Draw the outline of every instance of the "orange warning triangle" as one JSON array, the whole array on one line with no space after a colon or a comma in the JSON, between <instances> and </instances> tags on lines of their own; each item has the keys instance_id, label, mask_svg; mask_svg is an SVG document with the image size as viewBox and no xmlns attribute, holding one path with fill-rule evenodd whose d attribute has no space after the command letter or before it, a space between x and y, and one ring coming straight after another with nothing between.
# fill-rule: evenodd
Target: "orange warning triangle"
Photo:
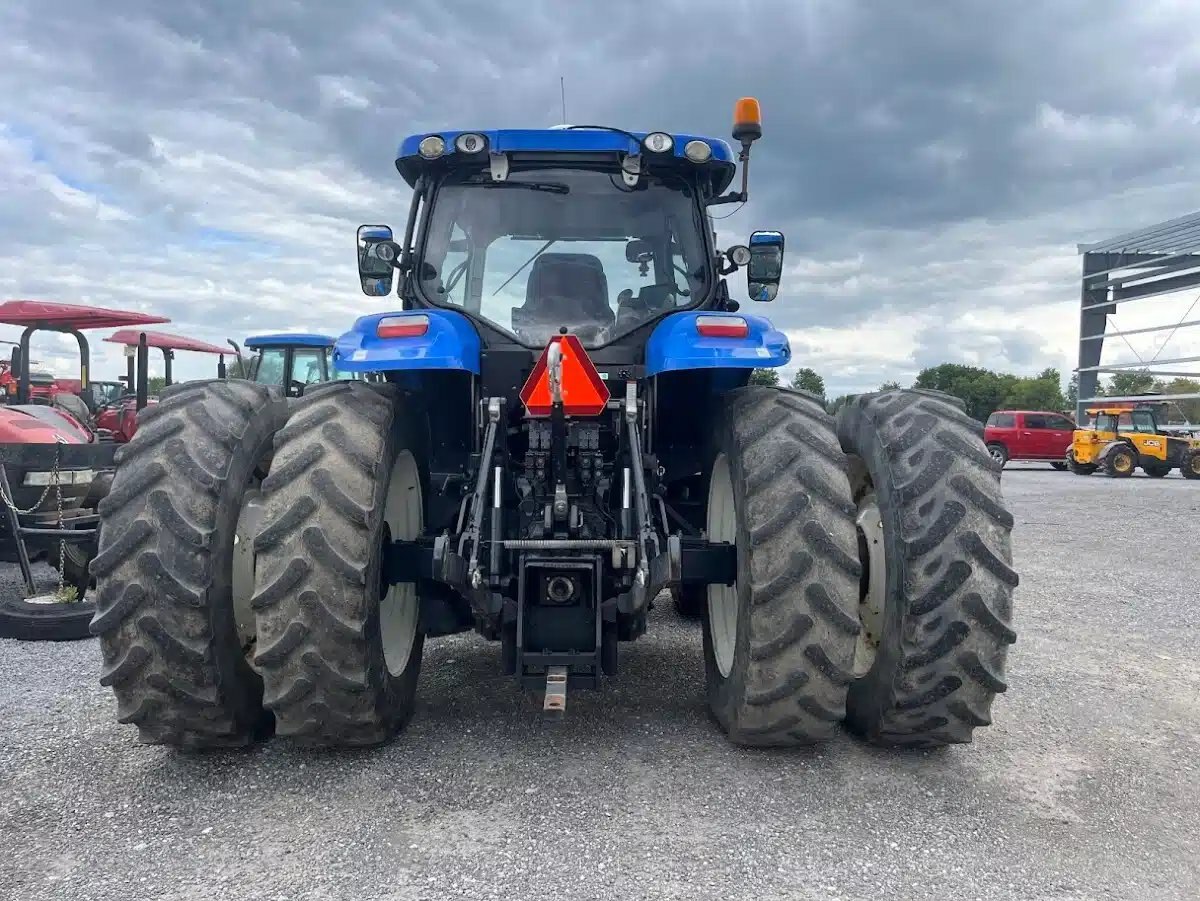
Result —
<instances>
[{"instance_id":1,"label":"orange warning triangle","mask_svg":"<svg viewBox=\"0 0 1200 901\"><path fill-rule=\"evenodd\" d=\"M564 413L576 416L594 416L602 412L610 397L606 384L585 351L578 337L569 334L554 336L549 342L520 392L520 397L531 416L550 416L552 405L547 359L551 345L558 342L562 349L561 386Z\"/></svg>"}]
</instances>

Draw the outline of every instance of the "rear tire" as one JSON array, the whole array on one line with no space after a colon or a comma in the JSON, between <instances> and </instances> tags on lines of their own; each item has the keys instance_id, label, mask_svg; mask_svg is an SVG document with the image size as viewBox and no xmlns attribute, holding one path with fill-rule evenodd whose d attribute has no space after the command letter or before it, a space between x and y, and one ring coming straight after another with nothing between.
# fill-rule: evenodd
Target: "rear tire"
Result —
<instances>
[{"instance_id":1,"label":"rear tire","mask_svg":"<svg viewBox=\"0 0 1200 901\"><path fill-rule=\"evenodd\" d=\"M98 506L101 519L99 550L90 567L97 581L92 632L99 635L103 658L101 684L112 687L118 701L118 722L137 724L142 742L194 749L243 746L270 734L271 719L261 705L262 683L249 664L236 624L232 587L233 539L244 493L269 460L272 438L285 419L284 406L261 386L239 380L182 383L164 391L159 404L142 412L134 439L118 450L111 490Z\"/></svg>"},{"instance_id":2,"label":"rear tire","mask_svg":"<svg viewBox=\"0 0 1200 901\"><path fill-rule=\"evenodd\" d=\"M287 426L277 435L275 464L263 485L264 511L255 541L256 563L254 606L259 642L255 660L265 684L264 704L275 713L277 733L308 747L339 748L373 746L387 741L407 723L413 711L424 640L415 585L383 586L382 551L385 540L417 538L423 525L423 461L395 388L348 381L313 386L293 402Z\"/></svg>"},{"instance_id":3,"label":"rear tire","mask_svg":"<svg viewBox=\"0 0 1200 901\"><path fill-rule=\"evenodd\" d=\"M717 433L717 453L711 471L708 507L708 533L713 540L735 541L739 553L736 586L709 585L704 613L704 649L708 699L714 717L735 744L784 747L829 738L844 715L846 690L859 624L854 613L860 570L845 462L832 429L833 422L818 402L801 393L762 387L746 387L722 397Z\"/></svg>"},{"instance_id":4,"label":"rear tire","mask_svg":"<svg viewBox=\"0 0 1200 901\"><path fill-rule=\"evenodd\" d=\"M874 744L923 748L970 741L974 727L990 724L990 709L994 695L1007 689L1003 680L1007 646L1016 639L1010 624L1012 593L1019 579L1011 566L1010 533L1014 520L1004 507L998 472L982 439L982 426L945 399L917 391L890 391L860 396L838 413L837 430L842 448L850 457L850 480L858 510L865 567L859 618L866 624L847 701L847 726Z\"/></svg>"},{"instance_id":5,"label":"rear tire","mask_svg":"<svg viewBox=\"0 0 1200 901\"><path fill-rule=\"evenodd\" d=\"M1143 466L1143 470L1148 477L1159 479L1166 477L1171 472L1173 467L1165 465L1150 465Z\"/></svg>"},{"instance_id":6,"label":"rear tire","mask_svg":"<svg viewBox=\"0 0 1200 901\"><path fill-rule=\"evenodd\" d=\"M1109 452L1104 458L1101 467L1105 475L1111 478L1127 478L1131 476L1137 467L1137 457L1134 451L1125 444Z\"/></svg>"},{"instance_id":7,"label":"rear tire","mask_svg":"<svg viewBox=\"0 0 1200 901\"><path fill-rule=\"evenodd\" d=\"M1009 460L1009 455L1007 450L1003 444L993 442L987 445L987 451L989 455L998 469L1003 469Z\"/></svg>"}]
</instances>

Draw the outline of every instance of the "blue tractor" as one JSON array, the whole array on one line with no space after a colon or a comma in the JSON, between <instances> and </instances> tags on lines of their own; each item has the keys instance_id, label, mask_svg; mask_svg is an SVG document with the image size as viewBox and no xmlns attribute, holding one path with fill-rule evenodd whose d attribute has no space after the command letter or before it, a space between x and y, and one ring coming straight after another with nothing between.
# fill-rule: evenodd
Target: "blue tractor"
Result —
<instances>
[{"instance_id":1,"label":"blue tractor","mask_svg":"<svg viewBox=\"0 0 1200 901\"><path fill-rule=\"evenodd\" d=\"M312 333L278 333L253 336L245 340L245 348L253 353L249 360L244 359L236 342L229 341L237 354L244 378L257 383L282 387L288 396L298 397L311 385L332 381L359 378L358 374L339 370L333 360L334 337Z\"/></svg>"},{"instance_id":2,"label":"blue tractor","mask_svg":"<svg viewBox=\"0 0 1200 901\"><path fill-rule=\"evenodd\" d=\"M404 230L363 225L356 243L361 288L371 298L397 293L399 310L362 316L335 344L336 366L375 379L313 385L292 401L248 380L189 383L172 387L120 454L111 492L103 503L94 630L102 639L103 683L115 689L121 722L137 724L143 741L193 748L244 745L273 731L303 745L330 748L376 745L395 735L412 716L425 639L472 630L496 644L495 666L527 688L542 690L548 715L562 715L570 692L621 677L621 647L654 625L653 602L672 593L681 612L701 617L708 701L717 724L738 745L785 746L825 740L843 723L875 744L922 747L969 741L1002 690L1014 585L1008 512L978 424L940 392L894 390L858 396L831 418L816 396L748 384L753 369L791 363L788 337L733 296L730 277L745 268L749 304L773 302L783 273L784 235L758 230L745 245L717 248L710 210L746 200L750 147L762 135L757 103L747 97L735 107L737 154L721 139L603 127L421 133L402 142L395 165L414 193Z\"/></svg>"}]
</instances>

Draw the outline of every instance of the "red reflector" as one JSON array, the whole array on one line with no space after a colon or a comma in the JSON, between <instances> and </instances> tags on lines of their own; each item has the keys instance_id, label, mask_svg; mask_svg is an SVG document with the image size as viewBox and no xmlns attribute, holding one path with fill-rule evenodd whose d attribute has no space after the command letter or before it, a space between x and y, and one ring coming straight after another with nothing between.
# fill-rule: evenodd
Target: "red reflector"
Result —
<instances>
[{"instance_id":1,"label":"red reflector","mask_svg":"<svg viewBox=\"0 0 1200 901\"><path fill-rule=\"evenodd\" d=\"M707 337L719 337L742 338L748 335L749 329L747 321L741 317L733 316L710 315L697 317L696 323L698 334Z\"/></svg>"},{"instance_id":2,"label":"red reflector","mask_svg":"<svg viewBox=\"0 0 1200 901\"><path fill-rule=\"evenodd\" d=\"M377 336L381 338L397 338L422 336L428 331L429 323L429 316L421 315L414 316L403 316L385 317L379 320L377 327Z\"/></svg>"},{"instance_id":3,"label":"red reflector","mask_svg":"<svg viewBox=\"0 0 1200 901\"><path fill-rule=\"evenodd\" d=\"M564 413L577 416L594 416L602 412L610 397L607 387L576 335L565 335L552 338L528 378L519 396L532 416L550 416L552 407L547 360L550 346L558 341L562 349L561 386Z\"/></svg>"}]
</instances>

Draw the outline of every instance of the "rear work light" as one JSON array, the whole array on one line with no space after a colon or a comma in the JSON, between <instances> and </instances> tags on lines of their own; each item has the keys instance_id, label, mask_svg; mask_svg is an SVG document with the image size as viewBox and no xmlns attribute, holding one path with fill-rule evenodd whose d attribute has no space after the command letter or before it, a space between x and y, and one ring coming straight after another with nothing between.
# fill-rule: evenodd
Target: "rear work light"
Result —
<instances>
[{"instance_id":1,"label":"rear work light","mask_svg":"<svg viewBox=\"0 0 1200 901\"><path fill-rule=\"evenodd\" d=\"M744 338L748 336L749 328L747 321L743 317L726 315L703 315L696 318L697 331L701 336L710 337Z\"/></svg>"},{"instance_id":2,"label":"rear work light","mask_svg":"<svg viewBox=\"0 0 1200 901\"><path fill-rule=\"evenodd\" d=\"M423 336L427 333L429 326L429 317L425 315L413 315L409 316L397 316L385 317L379 320L376 331L379 338L402 338Z\"/></svg>"}]
</instances>

